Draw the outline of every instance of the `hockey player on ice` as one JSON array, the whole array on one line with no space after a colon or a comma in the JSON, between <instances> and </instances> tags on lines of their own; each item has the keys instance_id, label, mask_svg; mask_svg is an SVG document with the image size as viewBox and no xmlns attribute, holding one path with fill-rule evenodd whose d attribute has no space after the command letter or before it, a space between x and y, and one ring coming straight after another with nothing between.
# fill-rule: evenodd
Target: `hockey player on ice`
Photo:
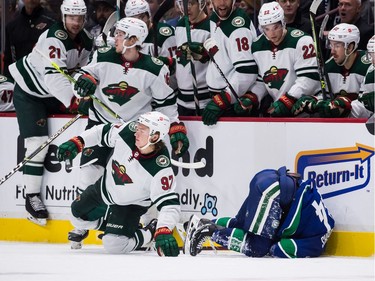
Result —
<instances>
[{"instance_id":1,"label":"hockey player on ice","mask_svg":"<svg viewBox=\"0 0 375 281\"><path fill-rule=\"evenodd\" d=\"M147 25L141 20L134 18L124 18L116 23L115 40L115 47L102 47L95 52L91 62L80 70L80 74L76 75L77 82L74 86L80 96L94 95L125 121L136 120L140 114L154 110L158 111L166 115L171 120L170 137L171 145L177 156L184 154L189 146L186 129L183 123L179 121L178 117L176 99L171 88L167 84L169 73L168 68L158 59L140 52L142 44L148 33ZM108 158L112 151L111 147L94 146L83 150L81 157L81 165L97 159L94 163L81 168L80 173L80 188L84 188L96 182L103 174ZM90 109L87 129L100 124L115 123L119 121L99 104L95 101ZM74 236L74 232L81 232L81 230L73 230L68 236L69 241Z\"/></svg>"},{"instance_id":2,"label":"hockey player on ice","mask_svg":"<svg viewBox=\"0 0 375 281\"><path fill-rule=\"evenodd\" d=\"M204 218L200 219L193 214L187 226L184 252L194 256L201 252L204 242L208 239L217 243L227 249L238 252L250 257L259 257L268 256L286 258L318 257L323 253L327 241L334 227L334 220L325 206L320 194L310 181L301 181L298 174L288 173L285 166L277 170L271 169L262 170L255 175L249 185L249 193L235 217L225 217L216 219L212 221Z\"/></svg>"},{"instance_id":3,"label":"hockey player on ice","mask_svg":"<svg viewBox=\"0 0 375 281\"><path fill-rule=\"evenodd\" d=\"M303 111L313 114L316 113L321 117L325 118L344 117L348 117L352 108L351 103L358 98L362 82L370 65L370 61L368 60L364 51L357 49L360 38L360 31L356 26L351 24L342 23L337 25L329 31L328 35L331 51L331 58L325 62L325 71L327 72L331 88L327 89L334 95L334 100L322 100L315 97L303 97L297 101L292 110L295 115Z\"/></svg>"},{"instance_id":4,"label":"hockey player on ice","mask_svg":"<svg viewBox=\"0 0 375 281\"><path fill-rule=\"evenodd\" d=\"M320 89L319 76L315 50L313 40L311 36L297 29L286 27L283 10L278 2L270 2L262 5L258 16L259 28L262 33L251 45L251 51L258 66L258 80L252 91L257 87L265 87L267 92L272 100L270 106L264 105L271 116L276 117L288 117L292 116L291 110L294 103L302 96L310 96L316 94ZM259 100L263 99L265 95L258 95ZM257 90L258 93L265 92ZM238 107L239 112L242 107Z\"/></svg>"},{"instance_id":5,"label":"hockey player on ice","mask_svg":"<svg viewBox=\"0 0 375 281\"><path fill-rule=\"evenodd\" d=\"M54 24L40 36L32 52L26 56L9 66L10 72L15 81L14 96L14 102L21 136L25 139L26 155L32 153L48 139L47 115L54 113L77 113L79 101L74 95L70 82L67 78L51 66L51 62L56 63L61 69L70 73L87 64L93 44L91 35L83 29L87 9L83 0L64 0L61 6L62 21ZM48 146L35 156L31 161L27 162L23 168L23 180L26 187L26 208L30 220L44 226L48 217L48 212L41 196L41 189L45 157L48 151ZM87 113L87 108L82 107L82 113Z\"/></svg>"},{"instance_id":6,"label":"hockey player on ice","mask_svg":"<svg viewBox=\"0 0 375 281\"><path fill-rule=\"evenodd\" d=\"M96 126L60 145L58 151L58 160L72 159L86 147L100 145L114 149L106 166L104 174L95 184L91 185L72 203L71 208L73 216L71 222L78 229L99 229L105 231L102 239L104 248L107 252L117 254L126 254L148 244L154 237L156 250L160 256L178 256L179 252L177 243L171 232L179 220L180 212L180 205L177 193L175 191L176 183L170 160L170 155L162 139L168 135L170 124L169 118L163 114L155 111L142 114L136 122L131 122L119 125L109 123ZM138 227L141 215L145 214L151 203L155 205L159 211L158 220L152 220L143 230ZM87 233L76 233L74 237L78 243L87 237Z\"/></svg>"}]
</instances>

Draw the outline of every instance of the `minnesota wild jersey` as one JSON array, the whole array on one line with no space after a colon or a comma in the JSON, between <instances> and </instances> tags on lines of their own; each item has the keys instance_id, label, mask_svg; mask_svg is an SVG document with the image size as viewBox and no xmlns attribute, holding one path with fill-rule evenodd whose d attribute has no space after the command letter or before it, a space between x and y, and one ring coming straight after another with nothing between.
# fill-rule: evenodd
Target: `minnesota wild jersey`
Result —
<instances>
[{"instance_id":1,"label":"minnesota wild jersey","mask_svg":"<svg viewBox=\"0 0 375 281\"><path fill-rule=\"evenodd\" d=\"M253 24L247 14L241 9L235 9L227 20L221 21L215 13L212 13L210 20L210 35L216 42L218 50L214 57L218 65L239 97L245 94L250 87L255 82L257 75L257 67L253 56L250 51L250 47L252 42L256 36L256 32ZM228 86L220 74L212 61L209 62L206 78L210 91L219 92ZM236 99L232 98L232 104ZM231 94L231 90L226 91Z\"/></svg>"},{"instance_id":2,"label":"minnesota wild jersey","mask_svg":"<svg viewBox=\"0 0 375 281\"><path fill-rule=\"evenodd\" d=\"M349 95L352 100L354 100L360 91L361 86L371 62L367 58L365 51L358 50L356 58L351 68L347 70L344 66L340 66L336 64L332 56L325 64L325 68L329 78L331 87L330 91L335 95L345 96ZM354 96L354 98L351 97Z\"/></svg>"},{"instance_id":3,"label":"minnesota wild jersey","mask_svg":"<svg viewBox=\"0 0 375 281\"><path fill-rule=\"evenodd\" d=\"M67 108L70 105L73 94L71 84L67 78L56 70L51 63L56 63L62 70L70 73L74 71L78 68L87 64L93 46L92 37L89 33L84 30L81 31L73 41L65 30L62 22L53 25L47 30L41 34L32 52L8 67L15 81L23 90L31 95L41 98L55 97L63 103Z\"/></svg>"},{"instance_id":4,"label":"minnesota wild jersey","mask_svg":"<svg viewBox=\"0 0 375 281\"><path fill-rule=\"evenodd\" d=\"M13 103L13 98L14 82L10 79L2 75L0 75L0 112L15 111L15 109Z\"/></svg>"},{"instance_id":5,"label":"minnesota wild jersey","mask_svg":"<svg viewBox=\"0 0 375 281\"><path fill-rule=\"evenodd\" d=\"M177 60L176 67L176 73L177 83L179 91L177 99L177 103L182 106L189 109L195 109L193 81L190 63L187 61L182 62ZM208 64L208 62L204 63L197 60L192 60L195 70L199 102L200 108L205 108L206 104L210 101L210 97L206 80L206 75ZM190 25L191 37L192 42L204 43L210 36L209 23L209 19L207 16L204 20L198 23ZM179 47L187 43L187 36L185 22L185 18L183 18L178 21L176 28L176 45Z\"/></svg>"},{"instance_id":6,"label":"minnesota wild jersey","mask_svg":"<svg viewBox=\"0 0 375 281\"><path fill-rule=\"evenodd\" d=\"M318 69L314 45L312 37L297 29L287 28L287 32L283 40L278 46L274 45L271 41L266 38L265 34L261 34L251 45L251 50L258 66L258 79L264 86L269 95L276 101L282 96L287 93L297 99L304 95L314 95L320 90L320 86Z\"/></svg>"},{"instance_id":7,"label":"minnesota wild jersey","mask_svg":"<svg viewBox=\"0 0 375 281\"><path fill-rule=\"evenodd\" d=\"M136 205L148 207L153 203L160 212L159 217L158 225L168 226L172 230L179 218L179 200L176 191L176 182L171 164L169 152L166 147L157 152L150 154L142 155L135 144L135 121L121 125L111 124L95 126L81 134L87 148L100 144L114 149L108 161L104 175L101 179L101 185L102 197L105 202L110 205L114 204L121 205Z\"/></svg>"},{"instance_id":8,"label":"minnesota wild jersey","mask_svg":"<svg viewBox=\"0 0 375 281\"><path fill-rule=\"evenodd\" d=\"M178 121L178 117L176 99L172 89L168 86L169 72L168 68L159 59L141 53L138 59L134 62L129 62L124 60L122 55L117 53L114 47L104 47L98 49L94 54L91 62L86 66L81 68L80 72L88 73L94 77L98 82L95 95L100 100L108 107L122 118L127 121L135 120L139 115L156 109L169 117L172 122ZM114 116L109 113L99 104L95 102L89 112L89 118L97 122L104 123L114 123L118 121ZM74 77L78 78L78 74Z\"/></svg>"},{"instance_id":9,"label":"minnesota wild jersey","mask_svg":"<svg viewBox=\"0 0 375 281\"><path fill-rule=\"evenodd\" d=\"M157 35L156 42L158 49L158 56L171 57L175 55L176 47L175 31L173 27L165 23L159 22L157 25L157 34L155 34L153 28L149 29L149 33L142 45L141 52L148 55L155 56L154 47L154 39Z\"/></svg>"}]
</instances>

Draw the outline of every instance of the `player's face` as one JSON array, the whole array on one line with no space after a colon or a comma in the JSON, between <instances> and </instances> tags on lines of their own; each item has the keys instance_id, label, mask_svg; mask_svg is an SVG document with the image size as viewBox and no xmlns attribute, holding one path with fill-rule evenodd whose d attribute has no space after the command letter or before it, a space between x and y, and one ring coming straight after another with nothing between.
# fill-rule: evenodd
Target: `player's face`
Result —
<instances>
[{"instance_id":1,"label":"player's face","mask_svg":"<svg viewBox=\"0 0 375 281\"><path fill-rule=\"evenodd\" d=\"M188 13L189 21L192 23L198 22L199 20L199 16L201 13L200 7L199 6L199 2L196 0L189 0L188 3Z\"/></svg>"},{"instance_id":2,"label":"player's face","mask_svg":"<svg viewBox=\"0 0 375 281\"><path fill-rule=\"evenodd\" d=\"M345 46L343 42L334 41L330 41L331 55L332 55L334 60L336 63L337 64L342 64L345 60Z\"/></svg>"},{"instance_id":3,"label":"player's face","mask_svg":"<svg viewBox=\"0 0 375 281\"><path fill-rule=\"evenodd\" d=\"M263 31L267 37L272 43L276 45L280 44L283 39L284 29L281 23L274 23L276 24L271 24L264 26L262 26Z\"/></svg>"},{"instance_id":4,"label":"player's face","mask_svg":"<svg viewBox=\"0 0 375 281\"><path fill-rule=\"evenodd\" d=\"M278 1L281 7L283 8L285 16L292 16L296 14L299 6L299 0L280 0Z\"/></svg>"},{"instance_id":5,"label":"player's face","mask_svg":"<svg viewBox=\"0 0 375 281\"><path fill-rule=\"evenodd\" d=\"M138 123L136 128L135 137L135 141L136 139L135 145L139 148L141 148L148 144L150 129L146 126L142 124Z\"/></svg>"},{"instance_id":6,"label":"player's face","mask_svg":"<svg viewBox=\"0 0 375 281\"><path fill-rule=\"evenodd\" d=\"M123 49L124 49L124 45L126 46L130 46L128 40L129 42L128 38L126 38L126 33L120 30L116 30L114 34L115 42L116 53L122 53Z\"/></svg>"},{"instance_id":7,"label":"player's face","mask_svg":"<svg viewBox=\"0 0 375 281\"><path fill-rule=\"evenodd\" d=\"M212 3L215 11L218 16L223 19L229 17L232 11L233 1L236 1L234 0L212 0Z\"/></svg>"},{"instance_id":8,"label":"player's face","mask_svg":"<svg viewBox=\"0 0 375 281\"><path fill-rule=\"evenodd\" d=\"M107 20L114 10L114 9L110 7L107 5L102 4L98 4L98 5L96 9L96 19L99 25L104 26Z\"/></svg>"},{"instance_id":9,"label":"player's face","mask_svg":"<svg viewBox=\"0 0 375 281\"><path fill-rule=\"evenodd\" d=\"M341 23L354 23L354 22L358 15L361 7L357 0L339 0L338 6Z\"/></svg>"},{"instance_id":10,"label":"player's face","mask_svg":"<svg viewBox=\"0 0 375 281\"><path fill-rule=\"evenodd\" d=\"M83 28L85 20L85 16L83 15L66 15L65 18L65 25L69 35L75 37Z\"/></svg>"},{"instance_id":11,"label":"player's face","mask_svg":"<svg viewBox=\"0 0 375 281\"><path fill-rule=\"evenodd\" d=\"M134 15L131 17L139 19L146 23L146 24L149 28L150 22L150 18L148 14L149 13L141 13L143 14Z\"/></svg>"}]
</instances>

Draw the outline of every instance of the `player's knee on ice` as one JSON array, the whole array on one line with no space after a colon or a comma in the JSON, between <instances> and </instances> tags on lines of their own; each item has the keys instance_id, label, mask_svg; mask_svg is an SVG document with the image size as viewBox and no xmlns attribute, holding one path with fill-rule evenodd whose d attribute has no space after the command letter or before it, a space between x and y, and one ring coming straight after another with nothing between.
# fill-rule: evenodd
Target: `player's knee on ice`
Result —
<instances>
[{"instance_id":1,"label":"player's knee on ice","mask_svg":"<svg viewBox=\"0 0 375 281\"><path fill-rule=\"evenodd\" d=\"M124 254L129 253L135 249L136 247L136 243L134 238L130 238L126 236L122 235L109 234L105 234L102 239L103 244L104 248L108 253L113 254Z\"/></svg>"}]
</instances>

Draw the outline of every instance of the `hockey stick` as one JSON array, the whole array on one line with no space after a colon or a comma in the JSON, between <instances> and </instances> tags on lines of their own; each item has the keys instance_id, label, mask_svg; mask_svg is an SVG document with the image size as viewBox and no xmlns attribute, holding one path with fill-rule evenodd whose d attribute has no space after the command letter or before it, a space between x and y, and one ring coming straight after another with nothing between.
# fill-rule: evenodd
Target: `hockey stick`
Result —
<instances>
[{"instance_id":1,"label":"hockey stick","mask_svg":"<svg viewBox=\"0 0 375 281\"><path fill-rule=\"evenodd\" d=\"M327 89L327 87L329 79L325 72L324 63L325 63L321 52L320 40L318 40L315 22L316 13L319 6L323 0L313 0L313 1L310 7L309 17L312 28L312 32L314 44L318 66L318 70L320 79L321 87L323 95L323 99L327 99L327 91L329 94L331 99L333 99L333 94L328 91L331 89Z\"/></svg>"},{"instance_id":2,"label":"hockey stick","mask_svg":"<svg viewBox=\"0 0 375 281\"><path fill-rule=\"evenodd\" d=\"M197 169L205 167L205 163L201 162L191 163L179 162L173 159L171 159L171 163L176 166L188 169ZM76 80L70 75L62 70L56 63L52 61L44 54L39 50L36 48L34 48L42 57L50 62L55 69L63 75L71 82L75 84ZM126 121L121 117L94 95L90 95L91 98L101 106L110 114L115 118L119 120L124 123L126 123Z\"/></svg>"},{"instance_id":3,"label":"hockey stick","mask_svg":"<svg viewBox=\"0 0 375 281\"><path fill-rule=\"evenodd\" d=\"M158 49L157 40L158 34L157 25L160 20L167 11L173 7L174 7L174 0L164 0L159 7L159 8L153 17L152 22L152 27L154 35L153 41L154 47L154 55L152 56L157 57L158 55Z\"/></svg>"},{"instance_id":4,"label":"hockey stick","mask_svg":"<svg viewBox=\"0 0 375 281\"><path fill-rule=\"evenodd\" d=\"M323 14L316 17L315 20L318 21L322 20L323 19L328 15L328 16L332 14L337 12L339 10L338 6L337 8L335 8Z\"/></svg>"},{"instance_id":5,"label":"hockey stick","mask_svg":"<svg viewBox=\"0 0 375 281\"><path fill-rule=\"evenodd\" d=\"M121 18L121 13L120 8L121 10L121 0L116 0L116 13L117 17L116 18L118 22Z\"/></svg>"},{"instance_id":6,"label":"hockey stick","mask_svg":"<svg viewBox=\"0 0 375 281\"><path fill-rule=\"evenodd\" d=\"M195 106L196 116L199 116L200 110L198 95L197 83L195 66L192 60L189 61L189 62L191 70L191 74L193 83L193 90L194 100ZM185 25L186 29L187 40L188 46L190 46L192 42L191 37L191 29L189 21L188 10L188 0L183 0L184 16ZM189 49L186 51L190 51Z\"/></svg>"},{"instance_id":7,"label":"hockey stick","mask_svg":"<svg viewBox=\"0 0 375 281\"><path fill-rule=\"evenodd\" d=\"M115 10L108 18L103 28L102 33L106 35L107 37L108 35L108 34L113 26L114 26L117 21L117 14Z\"/></svg>"},{"instance_id":8,"label":"hockey stick","mask_svg":"<svg viewBox=\"0 0 375 281\"><path fill-rule=\"evenodd\" d=\"M7 180L13 175L28 162L33 158L52 142L54 140L59 136L74 123L82 116L81 114L77 114L76 116L71 119L61 128L54 134L50 137L40 146L33 152L29 155L24 158L13 170L3 177L0 181L0 185L4 183Z\"/></svg>"}]
</instances>

